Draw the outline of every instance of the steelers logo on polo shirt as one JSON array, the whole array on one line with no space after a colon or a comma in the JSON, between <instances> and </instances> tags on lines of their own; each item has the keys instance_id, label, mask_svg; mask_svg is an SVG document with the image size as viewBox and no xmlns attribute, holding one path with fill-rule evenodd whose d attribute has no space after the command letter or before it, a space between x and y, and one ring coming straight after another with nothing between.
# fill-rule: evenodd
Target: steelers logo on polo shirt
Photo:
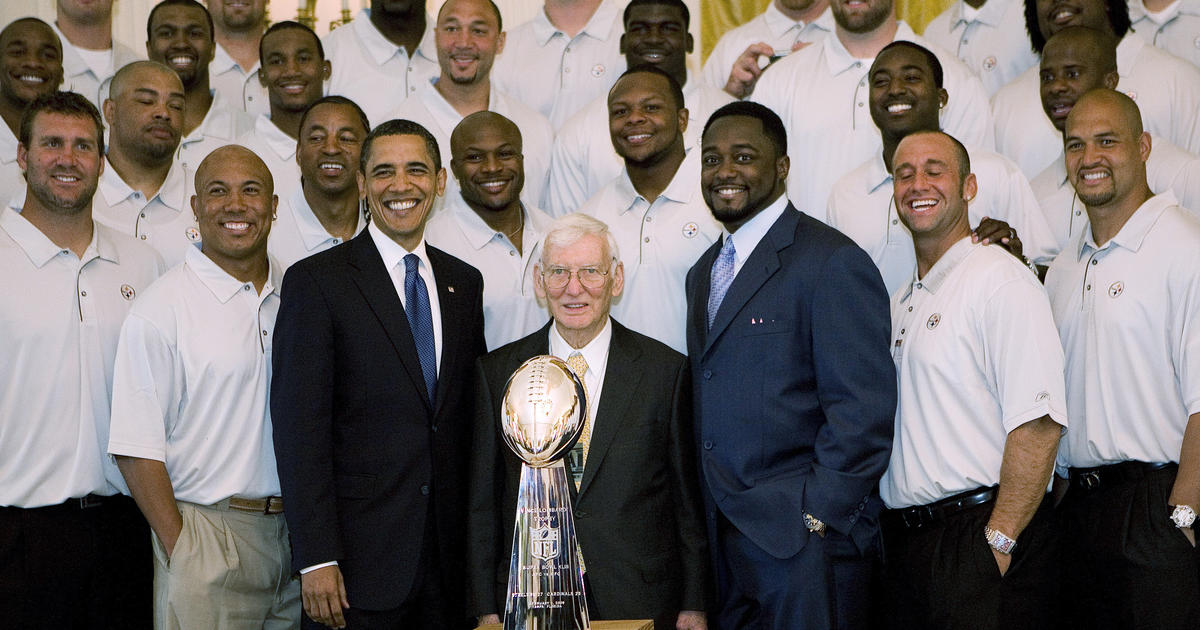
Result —
<instances>
[{"instance_id":1,"label":"steelers logo on polo shirt","mask_svg":"<svg viewBox=\"0 0 1200 630\"><path fill-rule=\"evenodd\" d=\"M127 284L121 284L120 291L121 295L124 299L128 301L132 301L136 296L136 291L131 285Z\"/></svg>"}]
</instances>

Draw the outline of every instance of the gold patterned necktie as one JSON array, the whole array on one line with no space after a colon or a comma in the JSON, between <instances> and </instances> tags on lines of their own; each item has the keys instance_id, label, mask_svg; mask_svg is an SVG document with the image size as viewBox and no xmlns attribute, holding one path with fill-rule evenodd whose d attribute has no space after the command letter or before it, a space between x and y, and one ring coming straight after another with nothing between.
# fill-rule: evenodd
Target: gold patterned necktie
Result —
<instances>
[{"instance_id":1,"label":"gold patterned necktie","mask_svg":"<svg viewBox=\"0 0 1200 630\"><path fill-rule=\"evenodd\" d=\"M577 492L579 489L588 452L592 430L590 419L591 415L590 411L592 407L591 400L591 395L588 391L585 376L588 370L588 364L582 354L574 351L567 359L567 364L578 377L583 384L584 392L587 403L585 411L584 426L580 436L572 450L577 452L573 461L578 462L577 470L571 471Z\"/></svg>"}]
</instances>

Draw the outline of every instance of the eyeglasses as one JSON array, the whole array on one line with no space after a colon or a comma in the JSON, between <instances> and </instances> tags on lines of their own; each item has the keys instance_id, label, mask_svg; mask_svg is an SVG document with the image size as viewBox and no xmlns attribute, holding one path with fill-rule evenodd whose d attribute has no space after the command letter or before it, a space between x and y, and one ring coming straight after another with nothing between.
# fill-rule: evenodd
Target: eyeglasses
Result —
<instances>
[{"instance_id":1,"label":"eyeglasses","mask_svg":"<svg viewBox=\"0 0 1200 630\"><path fill-rule=\"evenodd\" d=\"M604 283L609 271L594 267L584 267L573 270L565 267L549 267L542 272L543 281L548 288L557 290L565 288L569 283L573 274L577 277L581 285L590 289L600 288Z\"/></svg>"}]
</instances>

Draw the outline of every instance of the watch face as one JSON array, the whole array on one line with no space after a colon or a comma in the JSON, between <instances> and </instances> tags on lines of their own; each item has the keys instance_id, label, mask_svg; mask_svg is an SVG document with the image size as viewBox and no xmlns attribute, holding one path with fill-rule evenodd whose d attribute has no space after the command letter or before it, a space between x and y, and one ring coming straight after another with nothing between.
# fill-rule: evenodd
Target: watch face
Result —
<instances>
[{"instance_id":1,"label":"watch face","mask_svg":"<svg viewBox=\"0 0 1200 630\"><path fill-rule=\"evenodd\" d=\"M1196 513L1190 506L1180 505L1174 508L1171 518L1177 528L1186 528L1192 526L1196 518Z\"/></svg>"}]
</instances>

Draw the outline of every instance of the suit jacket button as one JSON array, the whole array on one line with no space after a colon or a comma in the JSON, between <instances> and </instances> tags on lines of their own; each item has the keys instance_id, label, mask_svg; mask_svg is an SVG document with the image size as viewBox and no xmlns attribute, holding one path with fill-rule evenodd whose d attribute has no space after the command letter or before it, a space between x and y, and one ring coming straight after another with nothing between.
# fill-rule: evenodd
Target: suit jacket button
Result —
<instances>
[{"instance_id":1,"label":"suit jacket button","mask_svg":"<svg viewBox=\"0 0 1200 630\"><path fill-rule=\"evenodd\" d=\"M586 518L588 515L588 513L584 511L576 511L573 515L577 518Z\"/></svg>"},{"instance_id":2,"label":"suit jacket button","mask_svg":"<svg viewBox=\"0 0 1200 630\"><path fill-rule=\"evenodd\" d=\"M706 450L710 450L713 448L713 444L711 440L705 440L703 443L703 448Z\"/></svg>"},{"instance_id":3,"label":"suit jacket button","mask_svg":"<svg viewBox=\"0 0 1200 630\"><path fill-rule=\"evenodd\" d=\"M431 429L433 432L437 432L438 431L438 427L437 425L433 425L432 424Z\"/></svg>"},{"instance_id":4,"label":"suit jacket button","mask_svg":"<svg viewBox=\"0 0 1200 630\"><path fill-rule=\"evenodd\" d=\"M712 375L712 374L711 370L704 370L703 374L703 378L706 380L710 380Z\"/></svg>"},{"instance_id":5,"label":"suit jacket button","mask_svg":"<svg viewBox=\"0 0 1200 630\"><path fill-rule=\"evenodd\" d=\"M423 484L420 488L420 493L424 496L428 496L429 492L429 487L427 484Z\"/></svg>"}]
</instances>

